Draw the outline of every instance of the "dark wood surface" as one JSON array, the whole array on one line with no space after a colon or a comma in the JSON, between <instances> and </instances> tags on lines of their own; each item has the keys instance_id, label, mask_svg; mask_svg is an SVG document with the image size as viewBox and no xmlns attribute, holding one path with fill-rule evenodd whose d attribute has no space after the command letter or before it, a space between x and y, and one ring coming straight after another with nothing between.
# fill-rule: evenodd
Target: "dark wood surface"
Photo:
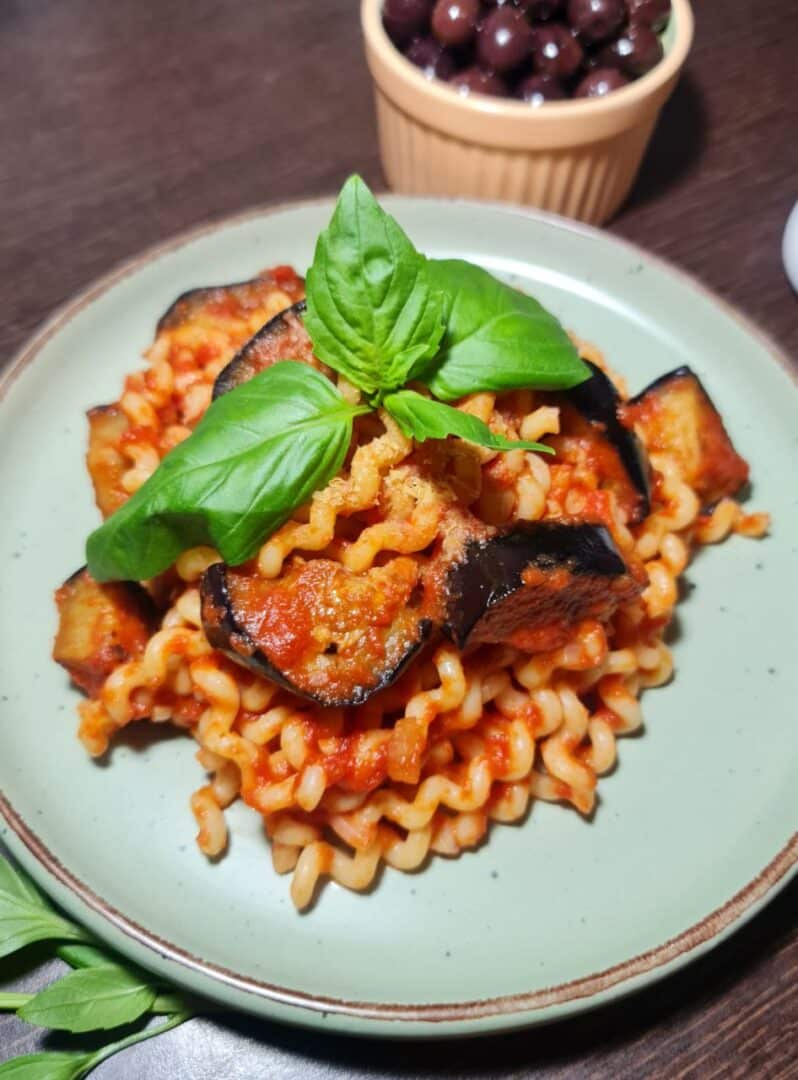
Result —
<instances>
[{"instance_id":1,"label":"dark wood surface","mask_svg":"<svg viewBox=\"0 0 798 1080\"><path fill-rule=\"evenodd\" d=\"M121 260L180 230L252 205L334 192L348 172L358 170L377 188L382 187L369 80L360 48L356 0L113 0L0 0L0 364L6 361L48 312ZM475 1041L397 1045L323 1037L240 1018L220 1023L202 1019L111 1060L94 1075L110 1078L345 1077L798 1077L798 880L751 922L707 957L646 992L577 1019L521 1034ZM752 317L793 355L798 355L798 304L781 269L780 242L785 219L798 194L798 4L793 0L705 0L697 5L697 40L684 77L665 112L630 202L610 228L687 268ZM0 1060L41 1046L40 1033L9 1017L0 1019ZM53 971L29 956L0 967L6 985L39 987Z\"/></svg>"}]
</instances>

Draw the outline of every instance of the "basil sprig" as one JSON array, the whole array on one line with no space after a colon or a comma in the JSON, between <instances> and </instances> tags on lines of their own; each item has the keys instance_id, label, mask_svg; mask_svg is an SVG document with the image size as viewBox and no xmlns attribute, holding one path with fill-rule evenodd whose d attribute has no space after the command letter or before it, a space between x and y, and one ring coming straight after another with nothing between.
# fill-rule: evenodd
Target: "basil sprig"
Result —
<instances>
[{"instance_id":1,"label":"basil sprig","mask_svg":"<svg viewBox=\"0 0 798 1080\"><path fill-rule=\"evenodd\" d=\"M89 537L86 550L89 571L97 581L120 579L142 580L156 575L172 564L178 555L189 547L205 544L215 546L230 565L239 564L254 555L263 537L275 530L303 503L339 471L350 443L353 417L369 409L348 403L330 380L308 365L288 360L279 362L214 401L191 436L169 453L143 486Z\"/></svg>"},{"instance_id":2,"label":"basil sprig","mask_svg":"<svg viewBox=\"0 0 798 1080\"><path fill-rule=\"evenodd\" d=\"M87 930L55 911L27 877L0 856L0 956L8 956L34 941L52 941L55 954L73 969L37 993L0 993L0 1011L11 1011L28 1023L72 1034L115 1029L139 1022L139 1028L94 1050L48 1051L16 1057L0 1064L0 1080L81 1080L103 1061L119 1051L164 1032L188 1020L201 1007L94 941ZM154 1027L140 1026L153 1014L167 1017L161 1025Z\"/></svg>"},{"instance_id":3,"label":"basil sprig","mask_svg":"<svg viewBox=\"0 0 798 1080\"><path fill-rule=\"evenodd\" d=\"M111 1029L134 1021L150 1009L157 995L157 991L150 978L116 965L107 965L75 970L37 994L17 1010L17 1015L26 1022L40 1026L80 1033L100 1029Z\"/></svg>"},{"instance_id":4,"label":"basil sprig","mask_svg":"<svg viewBox=\"0 0 798 1080\"><path fill-rule=\"evenodd\" d=\"M368 395L402 386L413 370L434 356L443 333L442 297L430 287L427 259L416 250L395 219L383 211L361 178L354 176L344 185L328 228L319 235L313 263L307 274L307 310L305 322L317 356Z\"/></svg>"},{"instance_id":5,"label":"basil sprig","mask_svg":"<svg viewBox=\"0 0 798 1080\"><path fill-rule=\"evenodd\" d=\"M445 404L429 399L414 391L404 390L386 396L384 406L393 417L405 435L422 442L428 439L443 439L450 435L454 435L487 448L502 450L522 449L552 454L554 449L538 442L521 440L513 440L494 433L482 420Z\"/></svg>"},{"instance_id":6,"label":"basil sprig","mask_svg":"<svg viewBox=\"0 0 798 1080\"><path fill-rule=\"evenodd\" d=\"M532 297L506 285L480 267L459 259L429 260L428 274L433 285L444 296L446 329L440 352L420 378L437 398L448 401L479 391L502 391L520 388L556 390L569 388L585 380L590 373L557 319Z\"/></svg>"},{"instance_id":7,"label":"basil sprig","mask_svg":"<svg viewBox=\"0 0 798 1080\"><path fill-rule=\"evenodd\" d=\"M380 397L413 378L425 383L436 398L448 401L479 391L501 391L519 388L564 390L585 380L591 374L559 322L533 298L503 283L482 268L459 259L429 260L419 253L394 218L383 210L361 178L354 175L344 185L328 228L318 238L313 264L307 274L307 327L317 356L367 394Z\"/></svg>"},{"instance_id":8,"label":"basil sprig","mask_svg":"<svg viewBox=\"0 0 798 1080\"><path fill-rule=\"evenodd\" d=\"M32 943L55 938L64 941L88 941L86 934L78 927L64 919L44 902L33 885L22 874L15 871L7 861L0 859L0 959Z\"/></svg>"},{"instance_id":9,"label":"basil sprig","mask_svg":"<svg viewBox=\"0 0 798 1080\"><path fill-rule=\"evenodd\" d=\"M97 581L150 578L167 568L184 549L204 543L216 547L227 564L238 565L254 555L262 541L338 472L350 445L353 417L384 404L406 434L420 440L455 435L497 450L520 448L550 453L544 445L495 436L481 421L403 387L414 380L427 386L433 397L447 402L471 393L526 388L564 389L583 381L590 373L557 320L534 300L463 260L432 260L419 253L394 218L381 208L363 181L355 175L344 185L328 228L320 234L307 280L306 324L316 356L362 392L367 403L350 405L330 380L309 366L285 359L214 401L190 437L167 455L149 480L87 540L87 566Z\"/></svg>"}]
</instances>

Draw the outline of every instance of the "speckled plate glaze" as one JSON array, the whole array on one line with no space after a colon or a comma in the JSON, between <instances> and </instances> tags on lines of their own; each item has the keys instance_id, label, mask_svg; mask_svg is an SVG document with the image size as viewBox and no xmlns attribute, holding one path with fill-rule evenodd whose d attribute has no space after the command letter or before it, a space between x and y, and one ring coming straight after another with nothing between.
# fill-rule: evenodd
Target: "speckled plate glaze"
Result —
<instances>
[{"instance_id":1,"label":"speckled plate glaze","mask_svg":"<svg viewBox=\"0 0 798 1080\"><path fill-rule=\"evenodd\" d=\"M754 476L753 504L774 513L773 534L760 543L737 538L701 553L686 574L691 586L679 611L675 681L644 696L645 731L619 743L619 767L600 782L598 808L591 822L560 806L536 805L521 827L494 826L487 844L457 860L435 859L417 875L387 871L367 896L327 885L316 908L300 917L290 905L287 879L275 876L257 815L237 804L229 813L233 841L227 858L210 865L195 848L188 798L201 775L188 738L119 744L102 765L88 759L75 737L75 693L49 655L55 624L51 590L83 561L83 541L98 519L84 465L86 407L117 398L123 375L138 366L159 314L185 288L245 278L264 266L287 262L304 270L332 207L328 201L251 213L179 238L119 269L57 314L18 357L2 384L0 554L0 719L3 838L30 873L60 904L120 951L178 983L237 1008L316 1027L366 1034L429 1036L517 1027L562 1017L651 983L709 948L764 904L795 870L798 850L796 606L793 601L798 533L798 390L776 348L740 316L675 269L607 235L560 219L482 204L389 198L384 200L424 251L477 260L535 294L579 335L599 344L636 390L660 373L687 362L704 378Z\"/></svg>"}]
</instances>

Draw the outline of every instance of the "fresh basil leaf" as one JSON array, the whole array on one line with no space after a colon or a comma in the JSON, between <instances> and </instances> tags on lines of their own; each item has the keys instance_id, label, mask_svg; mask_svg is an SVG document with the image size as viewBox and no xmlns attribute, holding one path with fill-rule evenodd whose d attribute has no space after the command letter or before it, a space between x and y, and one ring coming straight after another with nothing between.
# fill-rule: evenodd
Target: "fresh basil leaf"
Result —
<instances>
[{"instance_id":1,"label":"fresh basil leaf","mask_svg":"<svg viewBox=\"0 0 798 1080\"><path fill-rule=\"evenodd\" d=\"M214 401L190 437L169 453L146 483L89 537L86 550L88 567L95 580L143 580L162 572L185 548L205 544L216 546L225 561L234 566L253 556L261 542L339 471L351 439L353 417L369 409L347 403L329 379L307 365L288 360L277 363Z\"/></svg>"},{"instance_id":2,"label":"fresh basil leaf","mask_svg":"<svg viewBox=\"0 0 798 1080\"><path fill-rule=\"evenodd\" d=\"M149 1011L154 1014L167 1015L183 1014L184 1015L190 1011L190 1004L185 996L177 992L167 991L157 995L151 1005Z\"/></svg>"},{"instance_id":3,"label":"fresh basil leaf","mask_svg":"<svg viewBox=\"0 0 798 1080\"><path fill-rule=\"evenodd\" d=\"M318 357L367 394L400 387L415 369L435 355L443 333L441 297L429 286L427 260L417 251L394 218L382 210L362 178L353 175L344 185L329 225L318 237L313 264L307 274L305 323Z\"/></svg>"},{"instance_id":4,"label":"fresh basil leaf","mask_svg":"<svg viewBox=\"0 0 798 1080\"><path fill-rule=\"evenodd\" d=\"M57 956L74 968L84 968L100 966L109 966L117 963L117 958L104 949L93 945L73 944L65 944L56 949Z\"/></svg>"},{"instance_id":5,"label":"fresh basil leaf","mask_svg":"<svg viewBox=\"0 0 798 1080\"><path fill-rule=\"evenodd\" d=\"M107 967L93 967L73 971L41 991L16 1012L19 1017L29 1023L48 1028L78 1033L101 1029L112 1029L135 1020L148 1010L156 996L156 987L142 980L138 974L115 965Z\"/></svg>"},{"instance_id":6,"label":"fresh basil leaf","mask_svg":"<svg viewBox=\"0 0 798 1080\"><path fill-rule=\"evenodd\" d=\"M477 391L501 391L519 388L542 389L566 389L588 379L590 372L557 319L530 296L506 285L478 266L458 259L429 261L429 274L432 286L444 295L446 329L438 358L415 376L427 385L435 396L443 400L453 400Z\"/></svg>"},{"instance_id":7,"label":"fresh basil leaf","mask_svg":"<svg viewBox=\"0 0 798 1080\"><path fill-rule=\"evenodd\" d=\"M83 941L87 940L87 934L79 927L67 921L37 902L33 902L27 898L4 888L0 888L0 958L10 955L28 944L44 940L66 940Z\"/></svg>"},{"instance_id":8,"label":"fresh basil leaf","mask_svg":"<svg viewBox=\"0 0 798 1080\"><path fill-rule=\"evenodd\" d=\"M57 946L55 950L57 956L75 969L93 968L97 967L114 968L128 975L135 975L141 982L149 982L152 976L130 961L124 960L109 950L93 945L75 944L65 943Z\"/></svg>"},{"instance_id":9,"label":"fresh basil leaf","mask_svg":"<svg viewBox=\"0 0 798 1080\"><path fill-rule=\"evenodd\" d=\"M16 1057L0 1064L0 1080L77 1080L84 1075L94 1055L91 1053L44 1052Z\"/></svg>"},{"instance_id":10,"label":"fresh basil leaf","mask_svg":"<svg viewBox=\"0 0 798 1080\"><path fill-rule=\"evenodd\" d=\"M420 441L427 439L443 439L450 435L455 435L482 446L498 450L524 449L553 454L553 449L538 442L519 440L512 440L496 434L480 419L437 401L427 398L413 391L404 390L387 396L383 402L384 406L395 420L405 435Z\"/></svg>"},{"instance_id":11,"label":"fresh basil leaf","mask_svg":"<svg viewBox=\"0 0 798 1080\"><path fill-rule=\"evenodd\" d=\"M17 896L50 911L49 906L32 882L21 869L11 864L7 859L0 857L0 890Z\"/></svg>"},{"instance_id":12,"label":"fresh basil leaf","mask_svg":"<svg viewBox=\"0 0 798 1080\"><path fill-rule=\"evenodd\" d=\"M31 998L31 994L12 992L5 992L0 989L0 1012L7 1012L11 1011L15 1012Z\"/></svg>"}]
</instances>

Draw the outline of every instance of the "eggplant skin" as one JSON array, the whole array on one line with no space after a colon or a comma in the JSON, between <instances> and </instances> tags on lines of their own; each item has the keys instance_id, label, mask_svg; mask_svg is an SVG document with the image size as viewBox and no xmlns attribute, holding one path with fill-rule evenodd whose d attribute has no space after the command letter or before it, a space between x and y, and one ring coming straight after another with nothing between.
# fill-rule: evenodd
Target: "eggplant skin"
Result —
<instances>
[{"instance_id":1,"label":"eggplant skin","mask_svg":"<svg viewBox=\"0 0 798 1080\"><path fill-rule=\"evenodd\" d=\"M130 422L119 405L101 405L87 411L89 427L88 449L86 459L88 469L94 489L96 503L104 518L108 517L126 501L129 495L122 483L122 479L130 464L119 449L123 435L130 429Z\"/></svg>"},{"instance_id":2,"label":"eggplant skin","mask_svg":"<svg viewBox=\"0 0 798 1080\"><path fill-rule=\"evenodd\" d=\"M686 480L694 488L705 508L711 506L724 497L734 495L748 483L749 465L737 452L725 428L721 416L698 376L688 366L682 366L658 378L621 408L621 420L630 427L637 426L643 433L649 450L669 453L676 457Z\"/></svg>"},{"instance_id":3,"label":"eggplant skin","mask_svg":"<svg viewBox=\"0 0 798 1080\"><path fill-rule=\"evenodd\" d=\"M66 579L55 595L59 616L59 624L53 650L53 658L69 672L73 682L91 697L98 695L106 679L118 665L141 654L157 624L158 613L150 597L141 586L132 582L96 583L84 566Z\"/></svg>"},{"instance_id":4,"label":"eggplant skin","mask_svg":"<svg viewBox=\"0 0 798 1080\"><path fill-rule=\"evenodd\" d=\"M514 644L529 651L542 651L556 647L567 639L575 623L585 618L608 618L619 604L639 595L645 583L627 566L607 528L601 525L585 523L537 522L520 524L488 540L468 543L460 561L451 568L447 579L448 605L443 631L461 648L481 643L500 642Z\"/></svg>"},{"instance_id":5,"label":"eggplant skin","mask_svg":"<svg viewBox=\"0 0 798 1080\"><path fill-rule=\"evenodd\" d=\"M180 294L160 318L156 325L156 335L166 330L172 330L192 320L209 304L221 303L228 299L232 299L246 307L258 307L263 301L264 297L277 286L265 275L243 281L229 284L196 288Z\"/></svg>"},{"instance_id":6,"label":"eggplant skin","mask_svg":"<svg viewBox=\"0 0 798 1080\"><path fill-rule=\"evenodd\" d=\"M213 400L249 380L256 374L282 359L292 359L307 363L322 370L322 365L313 357L312 344L303 324L303 317L307 304L302 300L276 315L257 332L239 351L218 375L214 384L212 396Z\"/></svg>"},{"instance_id":7,"label":"eggplant skin","mask_svg":"<svg viewBox=\"0 0 798 1080\"><path fill-rule=\"evenodd\" d=\"M203 629L211 646L259 675L264 676L300 697L326 707L340 707L360 705L396 681L428 641L433 629L433 621L403 604L390 629L397 628L399 647L377 649L373 656L368 651L382 624L378 621L366 626L355 656L329 649L285 666L291 675L269 654L257 627L264 616L289 634L308 617L299 597L294 603L290 592L218 563L207 569L200 583ZM338 565L317 558L304 565L314 569L332 565L346 583L346 572ZM345 602L324 604L321 610L335 614L349 610ZM319 627L318 612L314 615L313 630ZM361 581L368 575L352 575ZM352 609L359 605L353 600Z\"/></svg>"},{"instance_id":8,"label":"eggplant skin","mask_svg":"<svg viewBox=\"0 0 798 1080\"><path fill-rule=\"evenodd\" d=\"M562 397L579 415L585 423L583 433L606 444L618 461L611 471L613 475L603 477L604 482L615 491L620 503L625 507L631 524L640 523L650 512L650 468L645 450L633 430L624 426L619 417L622 400L610 378L594 363L584 360L591 372L590 378L565 392ZM558 439L551 443L556 446Z\"/></svg>"}]
</instances>

